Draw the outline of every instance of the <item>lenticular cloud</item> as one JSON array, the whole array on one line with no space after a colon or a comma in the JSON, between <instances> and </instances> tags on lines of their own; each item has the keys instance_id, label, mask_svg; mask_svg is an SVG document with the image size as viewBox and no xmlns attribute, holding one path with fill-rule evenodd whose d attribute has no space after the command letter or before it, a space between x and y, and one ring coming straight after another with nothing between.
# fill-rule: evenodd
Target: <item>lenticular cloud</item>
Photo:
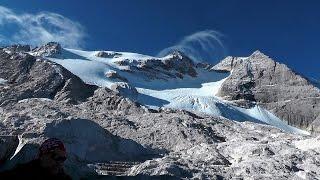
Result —
<instances>
[{"instance_id":1,"label":"lenticular cloud","mask_svg":"<svg viewBox=\"0 0 320 180\"><path fill-rule=\"evenodd\" d=\"M221 39L223 36L222 34L216 31L210 30L206 30L204 31L200 31L185 37L179 42L175 45L164 49L158 53L158 57L162 57L174 51L180 51L188 56L192 59L197 62L209 61L210 62L222 59L226 54L226 49Z\"/></svg>"},{"instance_id":2,"label":"lenticular cloud","mask_svg":"<svg viewBox=\"0 0 320 180\"><path fill-rule=\"evenodd\" d=\"M10 44L14 43L25 44L30 44L36 46L52 41L59 42L62 46L66 47L81 48L83 45L83 40L85 36L84 28L80 24L69 19L59 14L48 12L42 12L35 14L29 14L27 13L19 14L8 8L0 6L0 44Z\"/></svg>"}]
</instances>

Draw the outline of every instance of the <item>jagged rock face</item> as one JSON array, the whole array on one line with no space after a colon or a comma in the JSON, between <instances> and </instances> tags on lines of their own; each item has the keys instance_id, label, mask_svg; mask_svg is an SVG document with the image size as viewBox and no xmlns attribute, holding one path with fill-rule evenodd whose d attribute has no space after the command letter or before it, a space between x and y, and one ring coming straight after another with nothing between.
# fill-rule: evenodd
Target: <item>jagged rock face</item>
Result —
<instances>
[{"instance_id":1,"label":"jagged rock face","mask_svg":"<svg viewBox=\"0 0 320 180\"><path fill-rule=\"evenodd\" d=\"M47 43L47 44L40 47L38 47L32 50L32 53L34 56L49 57L60 54L62 50L62 48L60 44L55 42L51 42Z\"/></svg>"},{"instance_id":2,"label":"jagged rock face","mask_svg":"<svg viewBox=\"0 0 320 180\"><path fill-rule=\"evenodd\" d=\"M4 51L10 54L12 53L19 52L29 52L31 49L32 48L28 45L23 45L17 44L19 45L15 45L9 46L3 49Z\"/></svg>"},{"instance_id":3,"label":"jagged rock face","mask_svg":"<svg viewBox=\"0 0 320 180\"><path fill-rule=\"evenodd\" d=\"M53 101L47 101L45 102L38 99L33 99L18 103L10 112L4 112L6 116L2 122L6 129L1 129L2 132L12 136L16 136L19 135L19 145L12 146L18 141L1 143L0 147L1 153L7 159L9 152L13 156L13 152L17 149L18 153L8 162L4 168L10 168L18 163L24 163L36 158L39 146L47 137L55 137L64 141L67 149L69 159L66 163L66 168L73 170L68 172L74 177L81 176L83 172L74 171L75 167L77 169L86 168L84 163L89 163L109 161L129 161L134 160L136 161L150 153L147 150L139 144L129 139L125 139L114 135L91 120L70 117L66 113L59 110L60 109L53 110L54 105L50 107L46 106ZM30 103L35 106L31 108L25 107L30 105ZM20 112L17 111L19 108Z\"/></svg>"},{"instance_id":4,"label":"jagged rock face","mask_svg":"<svg viewBox=\"0 0 320 180\"><path fill-rule=\"evenodd\" d=\"M97 87L85 84L83 81L59 65L40 58L35 57L25 53L14 53L10 55L3 51L0 51L0 78L6 80L6 84L0 84L1 93L0 100L0 105L5 105L11 102L16 102L28 98L45 98L61 100L66 100L75 103L79 101L82 101L93 94L93 92Z\"/></svg>"},{"instance_id":5,"label":"jagged rock face","mask_svg":"<svg viewBox=\"0 0 320 180\"><path fill-rule=\"evenodd\" d=\"M127 83L123 82L118 82L113 84L112 84L110 89L117 93L118 93L123 96L130 98L132 100L136 100L138 96L138 92L135 87L134 87Z\"/></svg>"},{"instance_id":6,"label":"jagged rock face","mask_svg":"<svg viewBox=\"0 0 320 180\"><path fill-rule=\"evenodd\" d=\"M121 97L117 93L106 88L100 88L95 91L93 96L87 99L89 100L80 105L85 107L83 108L86 109L93 111L95 110L99 111L97 113L101 111L115 112L117 114L126 114L139 113L143 113L145 110L140 107L137 103L133 102L126 98Z\"/></svg>"},{"instance_id":7,"label":"jagged rock face","mask_svg":"<svg viewBox=\"0 0 320 180\"><path fill-rule=\"evenodd\" d=\"M115 71L109 71L105 73L106 77L112 79L117 79L122 81L127 82L128 80L120 75Z\"/></svg>"},{"instance_id":8,"label":"jagged rock face","mask_svg":"<svg viewBox=\"0 0 320 180\"><path fill-rule=\"evenodd\" d=\"M232 71L231 75L223 84L220 90L219 95L229 100L233 100L247 106L251 106L257 103L257 104L261 105L272 112L280 118L288 122L288 124L305 129L316 131L319 131L319 127L312 126L313 121L318 121L317 118L320 113L320 90L313 85L306 79L292 71L285 65L274 61L267 56L257 51L247 58L238 58L228 57L213 68L215 69Z\"/></svg>"},{"instance_id":9,"label":"jagged rock face","mask_svg":"<svg viewBox=\"0 0 320 180\"><path fill-rule=\"evenodd\" d=\"M284 143L280 145L278 140L273 140L267 137L254 136L258 138L247 137L247 139L238 133L239 138L234 137L234 139L225 143L221 143L217 146L200 144L188 150L178 153L173 153L165 157L147 161L140 165L136 166L131 169L131 174L169 174L188 179L192 178L199 179L232 179L236 178L241 179L315 179L319 176L316 172L319 167L311 164L320 162L316 158L316 152L301 151L299 144L304 142L304 140L295 140L290 137L286 137L287 141L295 141L294 145ZM206 167L205 169L200 167Z\"/></svg>"},{"instance_id":10,"label":"jagged rock face","mask_svg":"<svg viewBox=\"0 0 320 180\"><path fill-rule=\"evenodd\" d=\"M197 77L196 66L191 59L179 52L174 52L168 57L161 60L157 59L147 59L143 60L129 59L120 60L115 62L117 64L124 67L127 67L127 72L134 73L138 76L144 77L147 79L158 79L167 80L173 78L178 78L182 79L186 75L193 77Z\"/></svg>"},{"instance_id":11,"label":"jagged rock face","mask_svg":"<svg viewBox=\"0 0 320 180\"><path fill-rule=\"evenodd\" d=\"M119 53L111 52L99 51L96 55L97 57L108 58L115 58L121 56L121 54Z\"/></svg>"},{"instance_id":12,"label":"jagged rock face","mask_svg":"<svg viewBox=\"0 0 320 180\"><path fill-rule=\"evenodd\" d=\"M187 74L193 77L195 77L197 74L194 68L194 64L192 60L186 56L179 52L175 52L171 55L173 55L173 57L169 59L164 60L164 62L163 62L166 68L171 69L173 69L177 71L182 74Z\"/></svg>"},{"instance_id":13,"label":"jagged rock face","mask_svg":"<svg viewBox=\"0 0 320 180\"><path fill-rule=\"evenodd\" d=\"M155 176L165 175L169 179L231 179L235 178L244 179L315 179L320 176L319 155L320 146L319 137L304 136L289 134L270 126L246 122L235 122L219 117L215 117L178 110L165 109L153 110L148 109L122 96L120 92L130 87L125 84L115 87L118 93L106 88L85 85L82 81L60 66L47 60L20 52L9 54L0 49L0 78L4 79L6 83L0 83L0 135L0 171L6 168L11 168L18 163L23 163L34 159L37 154L39 145L46 139L50 137L56 137L62 140L67 147L68 159L65 164L66 171L75 179L88 179L109 178L96 173L95 165L108 164L112 161L120 161L124 164L137 164L123 172L124 175L151 178ZM115 167L106 166L101 169L111 169ZM69 99L73 99L78 103L71 103ZM212 68L204 65L202 67ZM13 152L17 153L12 157Z\"/></svg>"},{"instance_id":14,"label":"jagged rock face","mask_svg":"<svg viewBox=\"0 0 320 180\"><path fill-rule=\"evenodd\" d=\"M319 146L308 146L308 144L317 142L317 138L309 138L285 133L270 126L260 125L252 123L236 123L224 119L194 114L182 111L165 110L155 113L148 112L136 105L132 105L130 113L124 114L118 114L121 110L117 104L109 103L109 101L119 102L123 98L101 87L95 94L95 98L89 98L87 102L77 105L69 105L55 100L27 99L15 104L11 107L4 107L0 116L2 127L1 132L9 135L20 136L19 141L23 146L19 152L11 161L11 166L15 163L22 163L33 158L36 154L39 145L46 137L58 137L64 141L68 150L68 160L66 164L66 171L74 177L86 177L90 170L85 168L87 163L92 164L105 161L143 161L124 173L128 175L143 175L147 176L166 175L174 177L178 179L183 178L216 179L220 178L229 179L236 177L241 178L268 179L297 179L303 175L309 180L319 176Z\"/></svg>"}]
</instances>

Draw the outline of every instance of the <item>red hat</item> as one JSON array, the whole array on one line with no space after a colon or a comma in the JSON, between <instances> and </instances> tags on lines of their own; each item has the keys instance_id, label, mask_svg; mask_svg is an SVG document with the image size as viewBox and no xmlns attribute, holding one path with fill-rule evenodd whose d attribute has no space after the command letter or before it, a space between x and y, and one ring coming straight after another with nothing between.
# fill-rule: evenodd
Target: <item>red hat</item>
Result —
<instances>
[{"instance_id":1,"label":"red hat","mask_svg":"<svg viewBox=\"0 0 320 180\"><path fill-rule=\"evenodd\" d=\"M62 141L56 138L50 138L46 140L42 143L42 144L39 149L39 155L42 155L52 151L53 150L54 150L58 149L63 151L66 152L65 146L64 145Z\"/></svg>"}]
</instances>

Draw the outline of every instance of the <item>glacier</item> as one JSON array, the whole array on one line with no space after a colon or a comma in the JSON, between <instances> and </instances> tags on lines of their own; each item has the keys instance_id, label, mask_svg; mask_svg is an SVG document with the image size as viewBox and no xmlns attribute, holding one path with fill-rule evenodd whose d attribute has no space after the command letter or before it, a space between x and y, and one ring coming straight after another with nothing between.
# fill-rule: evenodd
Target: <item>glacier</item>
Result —
<instances>
[{"instance_id":1,"label":"glacier","mask_svg":"<svg viewBox=\"0 0 320 180\"><path fill-rule=\"evenodd\" d=\"M172 57L171 54L161 58L154 57L135 53L125 52L103 51L112 54L118 54L118 56L110 57L97 57L96 54L102 51L88 51L63 48L62 53L46 58L61 65L80 78L88 84L111 88L111 86L120 80L107 78L105 73L112 72L116 72L128 80L128 83L137 89L138 95L136 101L141 104L153 109L165 108L180 109L216 116L222 117L240 122L247 121L258 123L271 125L291 133L304 134L309 135L309 132L290 126L267 110L257 105L252 108L248 108L239 107L232 103L223 99L216 95L222 83L227 79L230 74L229 72L218 72L205 70L197 67L196 70L198 75L196 77L186 76L181 79L174 78L164 79L154 79L133 74L126 71L126 66L121 66L116 62L126 61L134 65L138 61L145 61L149 59L164 60Z\"/></svg>"}]
</instances>

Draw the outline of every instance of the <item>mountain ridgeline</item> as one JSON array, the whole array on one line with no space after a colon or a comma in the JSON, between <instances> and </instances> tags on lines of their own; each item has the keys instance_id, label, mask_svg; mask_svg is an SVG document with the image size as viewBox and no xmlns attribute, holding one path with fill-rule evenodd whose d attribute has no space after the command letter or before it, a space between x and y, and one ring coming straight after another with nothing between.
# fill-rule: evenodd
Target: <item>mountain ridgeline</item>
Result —
<instances>
[{"instance_id":1,"label":"mountain ridgeline","mask_svg":"<svg viewBox=\"0 0 320 180\"><path fill-rule=\"evenodd\" d=\"M36 158L39 144L49 137L55 137L64 141L68 154L65 170L75 179L84 178L90 179L117 176L144 178L190 179L230 179L234 178L273 179L314 179L320 176L319 155L320 145L319 141L320 123L320 90L316 85L283 64L277 62L258 51L247 57L228 57L215 65L194 62L179 51L160 58L133 53L108 51L85 51L63 48L57 43L52 42L33 49L26 45L16 45L0 48L0 172Z\"/></svg>"},{"instance_id":2,"label":"mountain ridgeline","mask_svg":"<svg viewBox=\"0 0 320 180\"><path fill-rule=\"evenodd\" d=\"M259 51L256 51L250 56L246 58L228 57L215 66L214 69L221 70L232 71L231 75L228 78L223 84L218 94L225 99L234 101L240 105L250 106L253 104L258 104L264 107L289 124L294 126L314 132L319 132L320 118L320 90L306 78L293 71L285 65L273 60Z\"/></svg>"}]
</instances>

